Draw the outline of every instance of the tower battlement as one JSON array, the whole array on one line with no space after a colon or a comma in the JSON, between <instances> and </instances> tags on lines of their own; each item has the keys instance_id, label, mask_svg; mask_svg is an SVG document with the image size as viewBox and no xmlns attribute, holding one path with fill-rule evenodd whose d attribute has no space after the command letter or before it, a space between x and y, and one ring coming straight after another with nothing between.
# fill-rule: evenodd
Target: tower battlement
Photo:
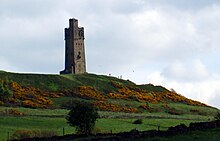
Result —
<instances>
[{"instance_id":1,"label":"tower battlement","mask_svg":"<svg viewBox=\"0 0 220 141\"><path fill-rule=\"evenodd\" d=\"M64 29L65 35L65 69L59 73L62 74L70 74L68 73L77 74L81 74L86 72L86 67L85 54L84 41L85 37L84 36L84 27L79 27L78 24L78 20L73 18L74 19L69 19L69 27Z\"/></svg>"}]
</instances>

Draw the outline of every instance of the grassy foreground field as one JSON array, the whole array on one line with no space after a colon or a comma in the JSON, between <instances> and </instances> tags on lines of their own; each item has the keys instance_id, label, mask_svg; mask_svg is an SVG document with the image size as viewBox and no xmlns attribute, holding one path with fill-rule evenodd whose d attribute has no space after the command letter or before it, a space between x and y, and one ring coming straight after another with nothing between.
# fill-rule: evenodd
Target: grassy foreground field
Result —
<instances>
[{"instance_id":1,"label":"grassy foreground field","mask_svg":"<svg viewBox=\"0 0 220 141\"><path fill-rule=\"evenodd\" d=\"M128 114L130 113L98 112L102 118L98 119L96 123L96 132L107 133L111 132L116 133L128 131L131 131L132 129L136 129L140 131L149 130L157 130L159 125L161 130L167 130L167 128L171 126L175 126L181 124L189 125L189 123L194 122L203 121L207 121L213 118L212 116L187 115L177 116L179 115L170 115L166 113L136 113ZM8 140L8 133L9 137L17 130L41 130L54 131L59 135L63 135L63 127L65 130L65 134L70 134L75 132L74 128L69 126L66 122L65 116L68 112L68 110L54 110L40 109L20 108L16 108L0 107L0 111L4 111L6 109L15 109L26 114L23 116L6 116L0 115L0 140ZM142 118L144 124L131 124L138 118Z\"/></svg>"}]
</instances>

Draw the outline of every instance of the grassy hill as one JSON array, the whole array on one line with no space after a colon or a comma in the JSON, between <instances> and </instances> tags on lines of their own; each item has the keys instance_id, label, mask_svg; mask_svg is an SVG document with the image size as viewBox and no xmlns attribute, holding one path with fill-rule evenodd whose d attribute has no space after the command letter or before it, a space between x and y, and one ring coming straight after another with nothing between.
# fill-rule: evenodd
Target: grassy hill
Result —
<instances>
[{"instance_id":1,"label":"grassy hill","mask_svg":"<svg viewBox=\"0 0 220 141\"><path fill-rule=\"evenodd\" d=\"M118 79L114 77L110 77L102 75L88 74L82 74L74 75L70 74L64 75L60 75L40 74L32 74L12 73L1 71L0 72L0 79L7 79L18 83L22 85L27 87L29 86L33 86L33 87L48 91L56 91L66 89L71 89L78 86L91 86L96 88L102 91L112 91L110 90L114 88L109 85L109 81L114 81L121 84L128 85L135 85L135 84L129 81Z\"/></svg>"},{"instance_id":2,"label":"grassy hill","mask_svg":"<svg viewBox=\"0 0 220 141\"><path fill-rule=\"evenodd\" d=\"M115 88L110 85L110 82L115 82L123 85L130 86L139 87L146 90L151 91L157 92L166 91L167 89L163 87L159 86L147 85L137 85L134 83L128 80L119 79L115 77L108 76L102 75L88 74L90 73L82 74L78 74L74 75L72 74L60 75L40 74L29 74L15 73L11 73L3 71L0 71L0 79L7 79L18 83L25 87L31 86L47 91L57 91L65 89L71 89L75 87L82 86L91 86L103 92L106 92L111 91Z\"/></svg>"},{"instance_id":3,"label":"grassy hill","mask_svg":"<svg viewBox=\"0 0 220 141\"><path fill-rule=\"evenodd\" d=\"M99 113L101 117L96 123L98 132L111 132L116 133L125 131L129 131L135 128L142 131L156 129L160 126L162 130L166 130L168 127L177 125L182 123L188 125L192 122L207 121L212 120L218 111L218 109L187 98L179 94L172 92L161 86L155 86L151 84L142 85L138 85L128 80L124 80L102 75L88 74L72 75L74 74L63 75L29 74L12 73L3 71L0 71L0 124L1 126L0 139L6 140L8 138L8 134L12 135L15 132L19 132L25 130L55 130L58 135L62 135L63 128L65 128L65 133L70 133L74 132L74 128L70 127L65 121L65 117L68 112L68 109L77 102L90 102L99 109ZM143 124L139 125L132 124L135 119L143 119ZM1 97L4 96L3 91L8 89L9 97Z\"/></svg>"},{"instance_id":4,"label":"grassy hill","mask_svg":"<svg viewBox=\"0 0 220 141\"><path fill-rule=\"evenodd\" d=\"M185 98L185 97L174 92L172 92L161 86L155 86L151 84L141 85L137 85L130 81L108 76L91 74L87 73L74 75L74 74L61 75L33 74L27 74L11 73L3 71L0 71L0 77L1 83L7 83L9 89L12 91L13 95L6 101L2 100L3 106L8 104L26 107L30 107L34 108L38 107L49 108L65 108L65 103L70 104L76 101L89 101L94 103L100 110L107 111L128 112L132 113L139 112L161 112L161 111L176 115L185 113L202 114L208 113L200 109L207 108L215 109L197 101L192 100ZM184 110L188 108L188 111Z\"/></svg>"}]
</instances>

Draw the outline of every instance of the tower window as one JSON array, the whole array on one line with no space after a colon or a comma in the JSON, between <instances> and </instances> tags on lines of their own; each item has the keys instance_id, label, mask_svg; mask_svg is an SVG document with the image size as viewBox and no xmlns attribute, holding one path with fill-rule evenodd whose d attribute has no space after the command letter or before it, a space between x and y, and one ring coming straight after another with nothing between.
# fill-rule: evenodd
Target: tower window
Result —
<instances>
[{"instance_id":1,"label":"tower window","mask_svg":"<svg viewBox=\"0 0 220 141\"><path fill-rule=\"evenodd\" d=\"M81 57L81 52L78 52L77 59L80 59Z\"/></svg>"}]
</instances>

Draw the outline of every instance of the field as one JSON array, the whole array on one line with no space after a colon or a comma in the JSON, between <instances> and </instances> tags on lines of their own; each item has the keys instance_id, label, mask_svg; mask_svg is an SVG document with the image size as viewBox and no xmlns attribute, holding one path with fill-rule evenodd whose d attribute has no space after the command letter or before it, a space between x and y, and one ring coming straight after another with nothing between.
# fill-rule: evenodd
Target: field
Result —
<instances>
[{"instance_id":1,"label":"field","mask_svg":"<svg viewBox=\"0 0 220 141\"><path fill-rule=\"evenodd\" d=\"M167 130L168 127L177 125L182 123L188 126L190 122L207 121L214 118L213 116L191 115L184 115L180 116L176 115L172 115L165 113L120 113L122 112L117 113L100 111L99 113L101 117L96 123L95 131L103 133L111 133L109 132L117 133L121 132L128 131L135 129L142 131L147 130L158 130L158 126L162 130ZM11 109L19 111L25 114L24 116L8 116L0 115L0 126L1 124L0 133L0 140L6 140L17 130L43 130L54 131L59 135L63 135L63 127L65 134L70 134L75 132L74 128L69 126L66 122L65 116L68 112L68 110L57 109L57 110L38 109L22 108L21 107L17 108L0 107L0 111L8 110ZM140 117L143 121L143 124L132 124L134 120L139 119Z\"/></svg>"}]
</instances>

